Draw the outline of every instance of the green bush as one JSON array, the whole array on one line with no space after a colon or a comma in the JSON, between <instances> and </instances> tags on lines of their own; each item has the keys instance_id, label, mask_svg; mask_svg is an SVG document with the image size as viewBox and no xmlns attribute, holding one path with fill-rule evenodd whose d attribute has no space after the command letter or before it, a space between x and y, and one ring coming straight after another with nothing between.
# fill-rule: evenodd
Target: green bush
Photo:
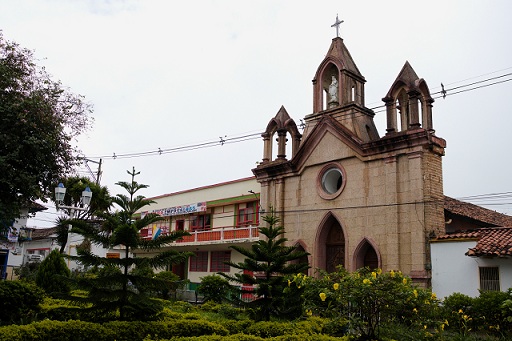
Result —
<instances>
[{"instance_id":1,"label":"green bush","mask_svg":"<svg viewBox=\"0 0 512 341\"><path fill-rule=\"evenodd\" d=\"M46 321L36 322L29 325L13 325L0 327L0 341L45 341L49 340L56 341L66 341L70 340L77 341L107 341L115 339L113 334L107 329L98 324L80 321L69 321L65 322L45 320Z\"/></svg>"},{"instance_id":2,"label":"green bush","mask_svg":"<svg viewBox=\"0 0 512 341\"><path fill-rule=\"evenodd\" d=\"M18 281L0 281L0 324L27 322L35 317L39 311L39 304L43 301L44 293L40 288L30 282Z\"/></svg>"},{"instance_id":3,"label":"green bush","mask_svg":"<svg viewBox=\"0 0 512 341\"><path fill-rule=\"evenodd\" d=\"M510 292L492 291L481 291L479 297L476 298L474 302L474 312L475 328L488 332L494 332L500 334L511 332L511 323L507 321L506 316L502 310L502 306L504 302L512 298Z\"/></svg>"},{"instance_id":4,"label":"green bush","mask_svg":"<svg viewBox=\"0 0 512 341\"><path fill-rule=\"evenodd\" d=\"M213 301L217 303L220 303L227 299L231 291L231 286L227 280L218 275L209 275L201 278L201 282L197 289L200 294L204 296L204 301Z\"/></svg>"},{"instance_id":5,"label":"green bush","mask_svg":"<svg viewBox=\"0 0 512 341\"><path fill-rule=\"evenodd\" d=\"M335 273L320 272L318 278L309 277L302 274L298 274L289 280L289 287L304 288L303 296L305 301L304 311L307 316L320 316L335 321L325 328L329 333L335 335L344 334L347 330L345 321L349 321L352 331L364 338L371 339L378 338L380 324L393 321L406 324L414 328L421 328L425 326L437 325L436 317L438 302L436 296L430 291L415 287L410 279L395 271L383 272L379 269L372 271L366 268L350 273L340 267Z\"/></svg>"},{"instance_id":6,"label":"green bush","mask_svg":"<svg viewBox=\"0 0 512 341\"><path fill-rule=\"evenodd\" d=\"M211 335L196 337L179 337L168 339L154 339L150 337L145 338L144 341L266 341L270 340L273 341L349 341L352 340L348 337L344 337L340 338L323 335L310 335L296 334L286 335L268 338L264 338L251 335L240 334L225 336Z\"/></svg>"},{"instance_id":7,"label":"green bush","mask_svg":"<svg viewBox=\"0 0 512 341\"><path fill-rule=\"evenodd\" d=\"M230 334L234 335L235 334L243 333L255 322L252 320L238 320L240 321L232 320L227 320L222 322L222 325L228 330Z\"/></svg>"},{"instance_id":8,"label":"green bush","mask_svg":"<svg viewBox=\"0 0 512 341\"><path fill-rule=\"evenodd\" d=\"M264 338L279 336L287 334L292 334L295 329L291 323L279 322L265 321L261 321L252 324L248 327L245 333L252 335L257 336Z\"/></svg>"},{"instance_id":9,"label":"green bush","mask_svg":"<svg viewBox=\"0 0 512 341\"><path fill-rule=\"evenodd\" d=\"M148 336L160 339L164 338L185 337L207 335L219 335L224 336L229 333L223 326L203 320L181 320L153 322L131 321L132 322L120 321L114 321L102 324L71 320L66 322L45 320L46 321L36 322L29 325L13 325L0 327L0 341L45 341L49 340L56 341L66 341L70 340L77 341L133 341L142 340Z\"/></svg>"},{"instance_id":10,"label":"green bush","mask_svg":"<svg viewBox=\"0 0 512 341\"><path fill-rule=\"evenodd\" d=\"M175 298L177 289L184 288L189 282L189 280L181 280L180 277L171 271L161 271L154 276L155 278L163 281L158 293L158 296L163 299L168 299Z\"/></svg>"},{"instance_id":11,"label":"green bush","mask_svg":"<svg viewBox=\"0 0 512 341\"><path fill-rule=\"evenodd\" d=\"M53 296L57 296L60 294L66 294L70 292L70 285L60 277L69 278L70 274L70 271L65 262L62 255L55 249L44 259L39 267L35 280L36 284L48 294Z\"/></svg>"},{"instance_id":12,"label":"green bush","mask_svg":"<svg viewBox=\"0 0 512 341\"><path fill-rule=\"evenodd\" d=\"M15 275L21 280L31 282L35 282L36 277L39 267L41 263L37 262L26 262L26 263L19 267L20 268L15 268L14 271Z\"/></svg>"}]
</instances>

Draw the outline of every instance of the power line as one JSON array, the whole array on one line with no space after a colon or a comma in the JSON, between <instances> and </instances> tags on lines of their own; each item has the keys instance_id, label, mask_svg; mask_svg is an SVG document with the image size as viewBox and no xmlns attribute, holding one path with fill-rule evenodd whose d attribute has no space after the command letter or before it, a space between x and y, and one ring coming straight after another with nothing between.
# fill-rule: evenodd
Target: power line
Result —
<instances>
[{"instance_id":1,"label":"power line","mask_svg":"<svg viewBox=\"0 0 512 341\"><path fill-rule=\"evenodd\" d=\"M251 140L259 139L261 136L261 132L245 134L228 138L226 134L224 137L219 137L219 140L214 140L182 146L167 148L141 152L126 153L107 155L86 157L90 159L125 159L159 155L175 153L207 148L222 146L225 144L229 144L238 143ZM470 83L446 89L436 92L432 93L432 95L439 95L432 98L437 99L442 98L495 85L507 82L512 80L512 78L504 79L494 82L486 84L483 84L490 81L512 76L512 73L507 73L501 75ZM368 108L376 113L382 112L386 110L374 110L385 108L385 105ZM512 67L482 75L483 76L493 74L497 72L507 70L512 68ZM334 116L337 118L353 114L340 114ZM477 78L482 76L476 76L465 80L469 80ZM461 81L449 84L456 84L462 82ZM482 84L478 86L471 87L476 84ZM452 92L458 89L463 89L458 91ZM469 89L464 89L464 88L470 87ZM363 114L359 114L361 117Z\"/></svg>"}]
</instances>

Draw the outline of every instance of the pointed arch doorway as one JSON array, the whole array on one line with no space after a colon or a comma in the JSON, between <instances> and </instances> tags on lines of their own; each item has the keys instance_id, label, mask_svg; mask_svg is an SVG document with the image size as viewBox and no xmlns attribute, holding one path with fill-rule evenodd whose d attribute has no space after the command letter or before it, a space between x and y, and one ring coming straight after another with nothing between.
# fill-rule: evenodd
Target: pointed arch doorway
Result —
<instances>
[{"instance_id":1,"label":"pointed arch doorway","mask_svg":"<svg viewBox=\"0 0 512 341\"><path fill-rule=\"evenodd\" d=\"M341 265L346 268L345 257L345 238L343 229L339 221L335 218L333 214L329 212L324 219L320 228L320 232L317 241L317 246L318 267L324 269L328 272L335 272L337 266Z\"/></svg>"}]
</instances>

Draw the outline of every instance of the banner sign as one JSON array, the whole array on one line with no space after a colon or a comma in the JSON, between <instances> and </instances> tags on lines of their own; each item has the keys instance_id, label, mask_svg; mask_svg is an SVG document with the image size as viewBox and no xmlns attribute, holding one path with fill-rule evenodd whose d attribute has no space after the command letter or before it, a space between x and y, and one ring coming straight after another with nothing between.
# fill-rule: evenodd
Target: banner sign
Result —
<instances>
[{"instance_id":1,"label":"banner sign","mask_svg":"<svg viewBox=\"0 0 512 341\"><path fill-rule=\"evenodd\" d=\"M14 243L18 242L18 236L17 231L11 231L11 229L8 233L8 241L12 243Z\"/></svg>"},{"instance_id":2,"label":"banner sign","mask_svg":"<svg viewBox=\"0 0 512 341\"><path fill-rule=\"evenodd\" d=\"M189 214L199 212L206 212L206 202L200 202L198 203L184 205L173 207L154 210L150 212L145 212L141 213L141 217L143 217L149 213L154 213L164 217L171 216Z\"/></svg>"}]
</instances>

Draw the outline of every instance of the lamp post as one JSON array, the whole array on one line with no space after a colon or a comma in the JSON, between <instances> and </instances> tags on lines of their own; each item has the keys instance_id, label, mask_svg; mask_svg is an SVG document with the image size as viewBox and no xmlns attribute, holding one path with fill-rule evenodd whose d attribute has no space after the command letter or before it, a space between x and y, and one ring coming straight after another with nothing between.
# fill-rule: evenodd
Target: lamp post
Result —
<instances>
[{"instance_id":1,"label":"lamp post","mask_svg":"<svg viewBox=\"0 0 512 341\"><path fill-rule=\"evenodd\" d=\"M61 181L55 189L56 207L58 209L70 209L72 212L71 216L73 216L73 210L83 211L87 211L89 209L85 207L69 206L63 205L66 189L63 183ZM89 205L92 198L92 192L88 185L83 192L82 190L81 203L85 206Z\"/></svg>"},{"instance_id":2,"label":"lamp post","mask_svg":"<svg viewBox=\"0 0 512 341\"><path fill-rule=\"evenodd\" d=\"M61 181L55 189L55 198L56 206L57 210L62 209L68 209L69 211L68 215L70 218L74 218L75 211L87 211L91 201L93 193L88 185L84 191L82 191L81 199L79 205L82 205L82 207L78 206L69 206L63 205L66 192L66 189L63 183ZM71 223L68 228L68 234L71 229ZM62 245L61 252L65 247L65 245Z\"/></svg>"}]
</instances>

